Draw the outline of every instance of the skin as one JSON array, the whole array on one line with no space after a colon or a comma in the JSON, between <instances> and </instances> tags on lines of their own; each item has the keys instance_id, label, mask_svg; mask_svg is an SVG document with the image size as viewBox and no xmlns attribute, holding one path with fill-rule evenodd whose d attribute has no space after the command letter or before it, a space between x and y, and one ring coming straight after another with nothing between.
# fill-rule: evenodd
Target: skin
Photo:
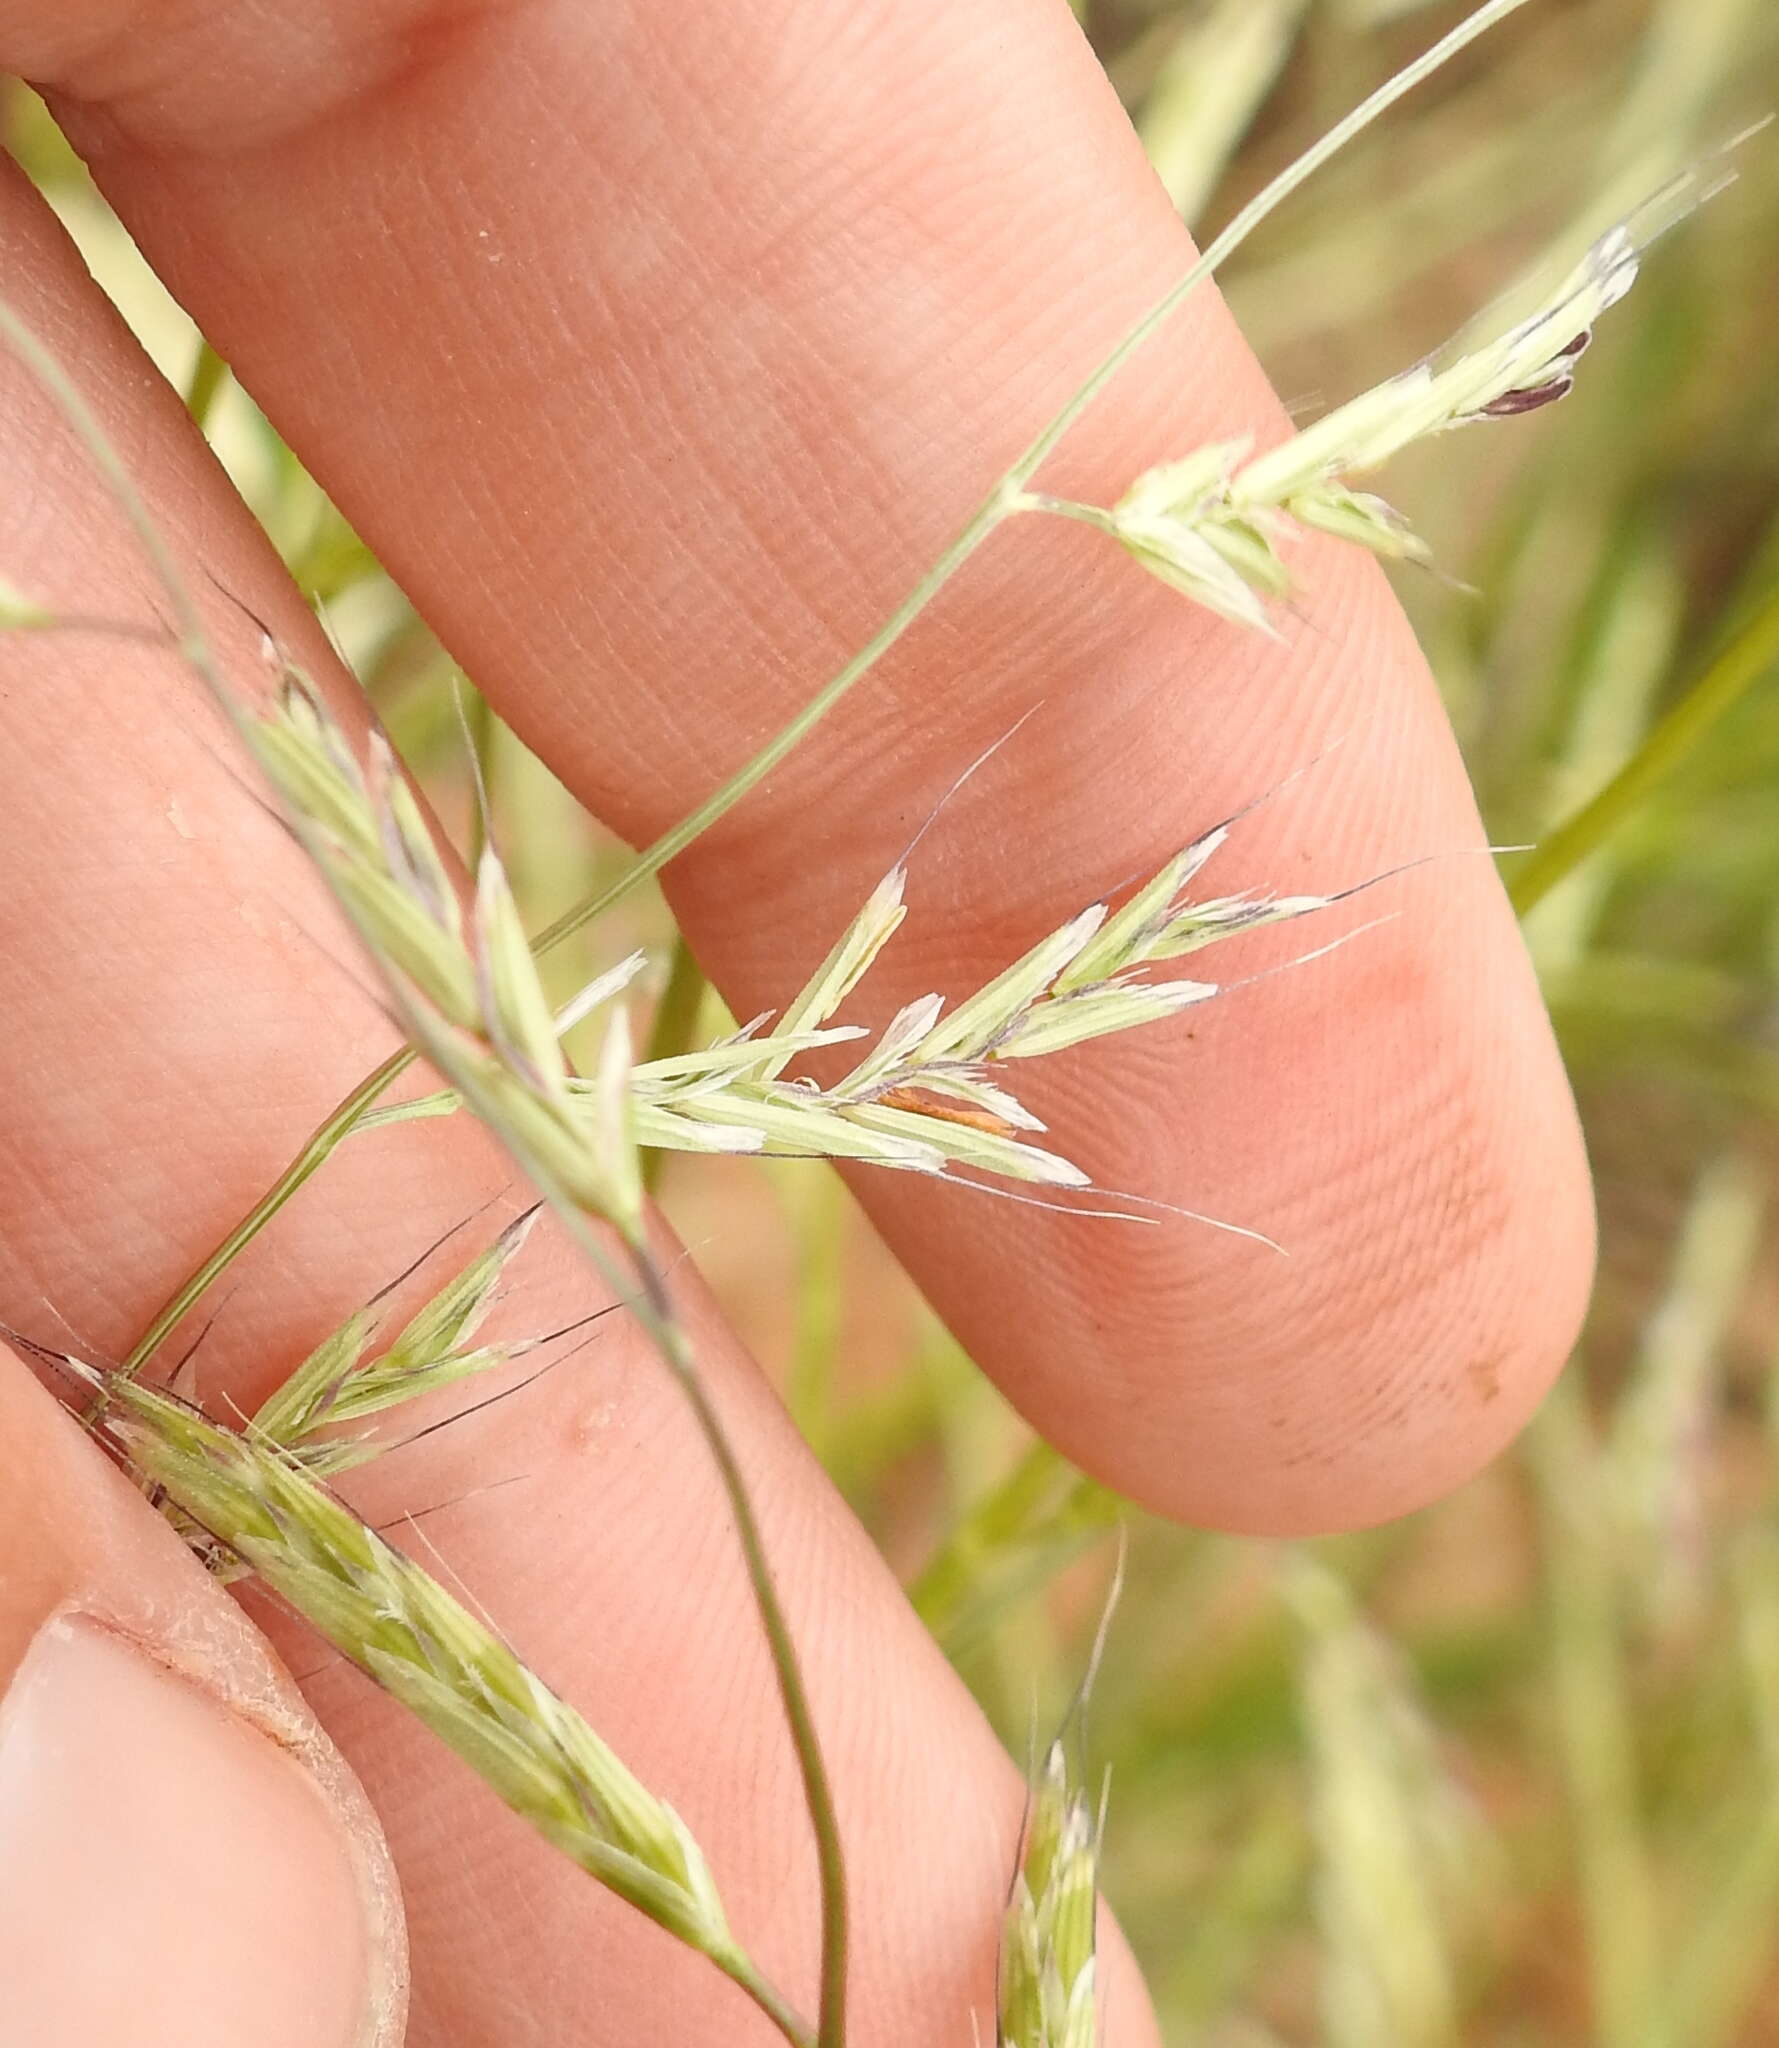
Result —
<instances>
[{"instance_id":1,"label":"skin","mask_svg":"<svg viewBox=\"0 0 1779 2048\"><path fill-rule=\"evenodd\" d=\"M750 755L879 624L1004 466L1191 255L1088 51L1056 0L801 8L783 0L275 7L2 2L0 61L42 86L151 261L507 718L599 816L641 844ZM855 1182L878 1227L984 1368L1070 1457L1162 1512L1238 1529L1293 1534L1393 1517L1461 1483L1522 1426L1572 1342L1591 1274L1591 1213L1572 1105L1434 686L1380 575L1331 543L1296 551L1301 597L1270 641L1193 610L1092 534L1025 521L1003 534L806 746L669 872L668 892L698 955L740 1015L782 1003L964 764L1036 704L1040 713L950 804L920 850L910 920L878 971L874 1015L923 990L976 986L1030 939L1313 760L1218 856L1217 885L1330 890L1433 853L1350 914L1390 919L1340 951L1155 1028L1042 1063L1021 1091L1094 1178L1267 1231L1289 1257L1201 1227L1088 1224L883 1174ZM194 681L159 650L70 635L0 645L5 900L0 1317L115 1354L392 1039L327 903L250 792ZM813 1873L775 1699L709 1465L647 1348L614 1321L576 1369L370 1470L351 1497L379 1522L516 1473L519 1485L430 1518L425 1533L531 1659L692 1822L754 1952L807 2006L815 1967ZM761 1504L854 1846L854 2041L964 2041L991 1994L994 1932L1019 1819L1020 1783L684 1264L675 1283ZM557 1860L313 1638L264 1616L380 1814L401 1876L414 1954L413 2043L772 2038L727 1985ZM256 678L254 638L209 579L249 604L351 713L353 692L226 483L21 179L0 186L5 292L82 383L184 565L232 675ZM328 1326L479 1204L492 1230L522 1199L492 1147L460 1120L356 1140L250 1255L202 1355L203 1396L252 1400ZM40 392L0 364L0 571L59 608L148 620L158 600L137 546ZM1145 464L1284 419L1216 296L1203 291L1094 409L1045 475L1056 491L1108 500ZM530 1247L507 1316L530 1333L588 1312L597 1287L546 1231ZM32 1569L79 1539L77 1491L0 1433L7 1486L32 1490ZM1107 2013L1116 2048L1153 2034L1115 1941ZM1304 951L1302 926L1221 954L1231 979Z\"/></svg>"}]
</instances>

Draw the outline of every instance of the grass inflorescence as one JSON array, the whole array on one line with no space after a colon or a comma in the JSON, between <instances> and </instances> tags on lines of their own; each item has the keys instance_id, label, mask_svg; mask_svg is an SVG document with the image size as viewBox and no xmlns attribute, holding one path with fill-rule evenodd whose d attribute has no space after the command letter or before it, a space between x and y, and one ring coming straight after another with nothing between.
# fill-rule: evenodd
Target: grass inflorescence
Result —
<instances>
[{"instance_id":1,"label":"grass inflorescence","mask_svg":"<svg viewBox=\"0 0 1779 2048\"><path fill-rule=\"evenodd\" d=\"M476 1770L510 1807L581 1868L722 1969L771 2015L792 2042L811 2043L815 2035L761 1975L733 1936L702 1851L676 1812L644 1787L578 1713L527 1668L494 1630L340 1502L304 1463L258 1430L230 1431L168 1395L121 1374L94 1374L104 1437L214 1543L249 1569Z\"/></svg>"}]
</instances>

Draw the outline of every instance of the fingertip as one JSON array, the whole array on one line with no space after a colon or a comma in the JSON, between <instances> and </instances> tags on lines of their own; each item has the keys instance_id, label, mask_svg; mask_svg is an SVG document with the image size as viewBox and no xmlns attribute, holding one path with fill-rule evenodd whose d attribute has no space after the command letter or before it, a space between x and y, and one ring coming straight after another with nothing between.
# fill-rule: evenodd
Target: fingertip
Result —
<instances>
[{"instance_id":1,"label":"fingertip","mask_svg":"<svg viewBox=\"0 0 1779 2048\"><path fill-rule=\"evenodd\" d=\"M127 2039L205 2048L252 2039L263 2048L390 2048L402 2038L406 2000L402 1920L386 1849L362 1792L237 1609L14 1359L0 1361L0 1437L8 1481L0 1496L0 1685L0 1978L7 1986L4 2038L52 2048Z\"/></svg>"},{"instance_id":2,"label":"fingertip","mask_svg":"<svg viewBox=\"0 0 1779 2048\"><path fill-rule=\"evenodd\" d=\"M1089 1471L1163 1515L1251 1535L1304 1536L1379 1524L1420 1509L1469 1481L1525 1428L1573 1349L1591 1297L1595 1242L1592 1190L1577 1116L1530 970L1492 876L1481 872L1473 912L1447 923L1446 960L1408 933L1380 927L1329 957L1270 978L1191 1022L1192 1042L1129 1047L1051 1119L1064 1129L1107 1095L1170 1109L1102 1136L1097 1175L1191 1201L1213 1186L1221 1218L1266 1231L1287 1253L1179 1221L1161 1247L1105 1226L1057 1226L1032 1314L1046 1329L1043 1357L1073 1361L1070 1371L1031 1371L1018 1393L1028 1417ZM964 1319L972 1314L962 1285L945 1303Z\"/></svg>"}]
</instances>

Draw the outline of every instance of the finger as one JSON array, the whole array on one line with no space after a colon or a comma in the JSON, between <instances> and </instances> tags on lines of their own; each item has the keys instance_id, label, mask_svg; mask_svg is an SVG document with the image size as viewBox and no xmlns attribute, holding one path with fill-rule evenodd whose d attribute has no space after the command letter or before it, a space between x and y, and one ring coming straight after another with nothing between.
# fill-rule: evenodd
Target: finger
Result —
<instances>
[{"instance_id":1,"label":"finger","mask_svg":"<svg viewBox=\"0 0 1779 2048\"><path fill-rule=\"evenodd\" d=\"M11 1354L0 1350L0 1981L7 1987L0 2039L37 2048L85 2048L104 2040L210 2048L251 2040L268 2048L386 2048L401 2040L405 1997L401 1923L388 1856L363 1794L251 1627L149 1507L105 1464Z\"/></svg>"},{"instance_id":2,"label":"finger","mask_svg":"<svg viewBox=\"0 0 1779 2048\"><path fill-rule=\"evenodd\" d=\"M751 753L881 623L996 475L1190 257L1188 246L1061 0L970 0L945 8L607 4L462 11L390 0L323 27L303 10L213 9L189 30L167 9L88 0L39 32L38 62L108 192L164 275L508 718L598 812L639 843L659 832ZM857 1191L931 1299L1024 1411L1080 1462L1158 1507L1235 1526L1294 1531L1387 1517L1454 1485L1518 1428L1569 1346L1588 1286L1592 1227L1576 1124L1549 1034L1429 675L1375 569L1331 544L1300 553L1301 594L1274 645L1184 608L1093 535L1023 525L999 537L915 633L743 810L675 865L670 891L695 950L741 1015L784 1001L964 762L1037 703L1043 711L952 805L914 871L914 914L877 981L877 1013L930 988L962 993L1064 917L1341 742L1243 829L1216 871L1219 886L1333 889L1453 848L1369 901L1391 920L1334 956L1137 1036L1049 1061L1026 1089L1062 1149L1101 1182L1269 1233L1290 1256L1178 1221L1150 1231L1071 1221L861 1171ZM1053 472L1057 486L1105 502L1148 462L1237 434L1279 435L1282 415L1215 298L1205 292L1091 413ZM1296 951L1296 937L1229 953L1233 975Z\"/></svg>"},{"instance_id":3,"label":"finger","mask_svg":"<svg viewBox=\"0 0 1779 2048\"><path fill-rule=\"evenodd\" d=\"M175 661L137 643L68 634L0 643L0 738L9 786L0 828L14 984L0 1026L8 1184L0 1190L0 1313L41 1335L69 1323L85 1345L114 1354L390 1034L329 904L239 771L229 735ZM494 1407L394 1452L362 1476L362 1508L494 1619L689 1825L706 1849L741 1939L797 2002L813 2005L817 1924L814 1862L771 1670L710 1463L671 1381L616 1317L588 1352ZM996 1931L1021 1817L1020 1780L682 1264L674 1279L710 1384L757 1496L836 1783L857 1915L853 2040L964 2042L989 2019ZM297 1633L288 1655L383 1816L400 1873L413 1942L413 2042L764 2039L764 2024L728 1982L550 1851L362 1678ZM247 1409L331 1326L455 1224L491 1233L520 1205L510 1171L467 1120L395 1127L352 1142L253 1249L181 1383L224 1414ZM10 296L80 375L197 589L216 578L340 690L314 628L164 386L151 376L34 200L15 179L0 188L0 244ZM6 363L0 389L10 492L0 510L0 559L15 582L68 613L143 618L161 602L129 534L39 393ZM540 1337L601 1307L581 1264L541 1232L527 1247L507 1311L509 1331ZM1110 2038L1119 2048L1153 2039L1140 1991L1113 1948ZM211 617L225 660L251 680L254 633L219 598Z\"/></svg>"}]
</instances>

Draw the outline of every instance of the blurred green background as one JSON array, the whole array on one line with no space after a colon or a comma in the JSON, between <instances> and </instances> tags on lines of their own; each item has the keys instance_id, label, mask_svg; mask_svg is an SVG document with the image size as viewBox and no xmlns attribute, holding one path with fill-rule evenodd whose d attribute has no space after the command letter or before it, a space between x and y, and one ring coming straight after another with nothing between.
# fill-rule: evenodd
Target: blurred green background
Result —
<instances>
[{"instance_id":1,"label":"blurred green background","mask_svg":"<svg viewBox=\"0 0 1779 2048\"><path fill-rule=\"evenodd\" d=\"M1666 239L1599 339L1574 398L1509 428L1448 439L1397 464L1385 487L1435 545L1442 573L1399 582L1441 678L1497 843L1540 840L1554 856L1517 869L1527 892L1569 867L1526 920L1590 1133L1604 1233L1600 1284L1581 1356L1520 1450L1444 1506L1368 1536L1297 1546L1226 1540L1130 1518L1128 1585L1091 1706L1092 1753L1112 1777L1104 1877L1179 2048L1433 2048L1464 2041L1504 2048L1724 2048L1779 2039L1779 1412L1779 630L1779 129L1738 151L1739 181ZM1533 0L1269 222L1225 274L1226 290L1286 399L1314 409L1403 368L1539 260L1556 260L1779 102L1776 0ZM674 1157L659 1192L815 1444L1016 1753L1067 1706L1104 1598L1120 1504L1037 1445L929 1320L824 1167ZM1411 0L1083 0L1077 10L1183 212L1208 229L1463 9ZM376 565L152 281L28 92L9 102L9 136L168 375L179 384L454 829L472 830L450 665ZM568 906L623 857L470 696L499 834L534 926ZM638 942L653 948L664 993L674 936L657 898L643 897L549 964L561 990Z\"/></svg>"}]
</instances>

